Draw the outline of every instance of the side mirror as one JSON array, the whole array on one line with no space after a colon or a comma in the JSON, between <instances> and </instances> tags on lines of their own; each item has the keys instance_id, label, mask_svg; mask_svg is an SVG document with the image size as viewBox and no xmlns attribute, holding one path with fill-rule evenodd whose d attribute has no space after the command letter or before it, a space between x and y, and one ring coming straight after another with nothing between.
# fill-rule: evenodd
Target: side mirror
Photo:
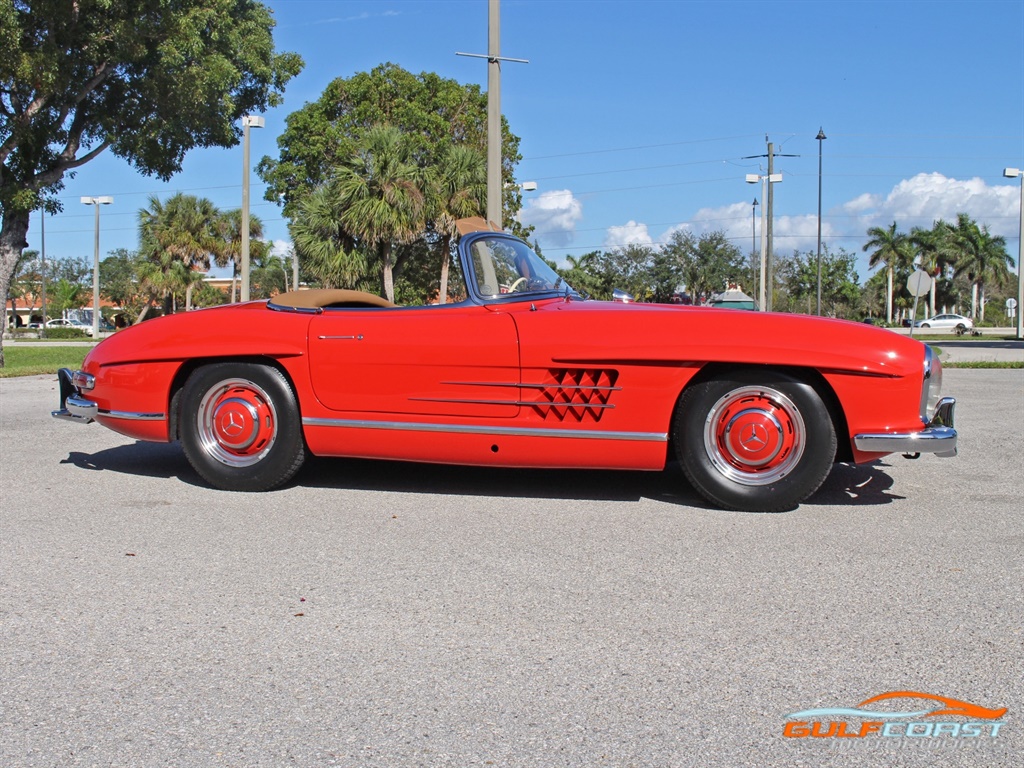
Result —
<instances>
[{"instance_id":1,"label":"side mirror","mask_svg":"<svg viewBox=\"0 0 1024 768\"><path fill-rule=\"evenodd\" d=\"M623 303L631 303L635 301L634 297L630 294L621 289L613 289L612 301Z\"/></svg>"}]
</instances>

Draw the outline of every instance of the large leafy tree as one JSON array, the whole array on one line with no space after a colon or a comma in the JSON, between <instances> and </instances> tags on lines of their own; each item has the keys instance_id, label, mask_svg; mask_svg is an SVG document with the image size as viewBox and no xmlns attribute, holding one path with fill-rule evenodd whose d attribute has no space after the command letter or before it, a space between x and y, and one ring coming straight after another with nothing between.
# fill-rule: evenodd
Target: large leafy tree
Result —
<instances>
[{"instance_id":1,"label":"large leafy tree","mask_svg":"<svg viewBox=\"0 0 1024 768\"><path fill-rule=\"evenodd\" d=\"M239 117L279 104L285 83L302 69L302 61L296 54L275 52L272 39L273 19L268 7L251 0L0 0L0 296L6 296L18 258L25 245L31 211L43 208L53 213L61 209L57 197L65 176L108 149L141 172L167 179L180 170L185 153L196 147L233 146L240 136Z\"/></svg>"},{"instance_id":2,"label":"large leafy tree","mask_svg":"<svg viewBox=\"0 0 1024 768\"><path fill-rule=\"evenodd\" d=\"M257 167L258 173L268 186L264 197L271 202L285 201L285 216L292 217L299 202L333 177L335 169L346 162L358 148L362 136L374 126L387 125L399 129L411 144L411 154L419 166L436 169L452 146L467 145L486 155L486 96L477 85L464 85L428 72L415 75L392 63L387 63L347 79L339 78L331 82L318 100L289 115L286 129L279 139L280 154L277 159L264 156ZM504 218L515 232L514 214L521 208L521 191L515 183L514 170L520 159L518 139L502 119L502 173L505 184Z\"/></svg>"},{"instance_id":3,"label":"large leafy tree","mask_svg":"<svg viewBox=\"0 0 1024 768\"><path fill-rule=\"evenodd\" d=\"M870 251L869 267L873 268L884 264L887 276L886 291L886 312L887 322L891 324L893 317L893 279L896 271L907 267L912 263L914 256L913 248L906 234L899 231L895 220L889 228L873 227L867 231L869 239L863 247L864 252Z\"/></svg>"},{"instance_id":4,"label":"large leafy tree","mask_svg":"<svg viewBox=\"0 0 1024 768\"><path fill-rule=\"evenodd\" d=\"M723 231L706 232L698 236L687 230L676 230L662 249L677 260L681 268L682 279L696 303L726 289L728 284L738 283L747 272L747 265L740 249L728 240Z\"/></svg>"},{"instance_id":5,"label":"large leafy tree","mask_svg":"<svg viewBox=\"0 0 1024 768\"><path fill-rule=\"evenodd\" d=\"M821 253L821 293L823 313L827 316L851 319L858 313L861 294L855 269L856 257L842 248L834 252L826 245ZM780 259L778 273L782 280L788 311L811 314L816 301L818 280L817 256L814 251L796 252L789 259Z\"/></svg>"},{"instance_id":6,"label":"large leafy tree","mask_svg":"<svg viewBox=\"0 0 1024 768\"><path fill-rule=\"evenodd\" d=\"M331 81L320 98L288 116L286 130L279 139L280 154L277 158L263 157L256 170L267 183L266 200L284 203L284 214L296 224L292 239L301 238L300 259L303 250L336 281L342 275L352 278L360 257L374 259L374 255L351 250L340 235L317 241L315 235L331 227L314 226L326 209L323 192L316 193L336 180L338 169L349 165L352 157L365 152L366 135L386 125L401 132L408 147L408 161L426 173L439 177L445 168L456 170L464 188L447 193L438 188L423 188L428 200L420 233L437 256L434 276L444 272L444 233L451 230L444 214L457 212L435 203L443 196L459 207L478 196L473 178L476 167L451 168L457 147L467 149L458 159L475 164L470 152L485 156L487 139L486 98L477 85L464 85L433 73L413 74L389 62L364 73ZM511 232L528 238L531 230L522 226L515 217L522 204L521 190L514 182L514 169L519 160L519 140L502 121L503 218ZM421 287L423 274L417 268L415 282L426 294L441 294L436 277ZM422 249L395 240L391 249L398 254L415 249L418 267Z\"/></svg>"},{"instance_id":7,"label":"large leafy tree","mask_svg":"<svg viewBox=\"0 0 1024 768\"><path fill-rule=\"evenodd\" d=\"M143 259L138 252L120 248L111 252L99 265L101 292L114 305L120 307L125 314L137 317L150 302L149 291L140 279L140 269Z\"/></svg>"}]
</instances>

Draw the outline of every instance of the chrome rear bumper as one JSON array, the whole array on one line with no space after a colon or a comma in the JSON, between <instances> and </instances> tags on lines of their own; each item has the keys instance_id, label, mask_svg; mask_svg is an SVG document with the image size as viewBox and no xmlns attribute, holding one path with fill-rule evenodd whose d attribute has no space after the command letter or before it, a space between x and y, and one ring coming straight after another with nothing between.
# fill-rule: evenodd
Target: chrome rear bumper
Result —
<instances>
[{"instance_id":1,"label":"chrome rear bumper","mask_svg":"<svg viewBox=\"0 0 1024 768\"><path fill-rule=\"evenodd\" d=\"M866 452L887 453L933 453L940 457L953 457L957 455L957 433L954 428L954 417L955 399L950 397L940 399L930 423L922 431L905 433L879 433L859 434L854 437L854 444L857 450Z\"/></svg>"}]
</instances>

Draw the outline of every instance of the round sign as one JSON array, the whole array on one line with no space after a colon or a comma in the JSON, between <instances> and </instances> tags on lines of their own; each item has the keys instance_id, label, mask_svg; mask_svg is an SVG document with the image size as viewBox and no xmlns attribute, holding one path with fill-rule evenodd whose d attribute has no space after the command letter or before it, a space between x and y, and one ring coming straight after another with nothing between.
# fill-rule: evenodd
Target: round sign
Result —
<instances>
[{"instance_id":1,"label":"round sign","mask_svg":"<svg viewBox=\"0 0 1024 768\"><path fill-rule=\"evenodd\" d=\"M1016 308L1017 304L1017 300L1014 298L1008 298L1006 302L1006 306L1008 309L1012 309Z\"/></svg>"},{"instance_id":2,"label":"round sign","mask_svg":"<svg viewBox=\"0 0 1024 768\"><path fill-rule=\"evenodd\" d=\"M911 295L918 297L924 296L930 291L932 283L932 277L922 270L917 270L908 277L907 288Z\"/></svg>"}]
</instances>

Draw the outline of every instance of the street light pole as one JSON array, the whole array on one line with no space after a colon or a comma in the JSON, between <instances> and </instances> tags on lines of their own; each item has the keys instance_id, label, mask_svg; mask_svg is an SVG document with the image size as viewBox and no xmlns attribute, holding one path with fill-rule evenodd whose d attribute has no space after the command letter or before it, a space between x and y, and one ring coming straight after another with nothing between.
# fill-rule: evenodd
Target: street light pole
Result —
<instances>
[{"instance_id":1,"label":"street light pole","mask_svg":"<svg viewBox=\"0 0 1024 768\"><path fill-rule=\"evenodd\" d=\"M756 283L756 264L755 260L757 256L756 235L756 209L759 204L758 200L755 196L752 203L752 249L751 253L752 269L752 283Z\"/></svg>"},{"instance_id":2,"label":"street light pole","mask_svg":"<svg viewBox=\"0 0 1024 768\"><path fill-rule=\"evenodd\" d=\"M821 298L822 288L821 265L821 232L822 210L822 142L827 138L822 129L820 127L817 136L815 137L819 144L818 194L817 238L817 315L821 317Z\"/></svg>"},{"instance_id":3,"label":"street light pole","mask_svg":"<svg viewBox=\"0 0 1024 768\"><path fill-rule=\"evenodd\" d=\"M113 197L109 196L92 197L83 195L80 199L82 204L93 205L95 210L94 243L93 288L92 335L94 340L99 341L100 296L99 295L99 264L100 242L100 206L113 203Z\"/></svg>"},{"instance_id":4,"label":"street light pole","mask_svg":"<svg viewBox=\"0 0 1024 768\"><path fill-rule=\"evenodd\" d=\"M41 313L40 338L46 338L46 258L45 235L45 220L46 212L44 208L40 210L41 216Z\"/></svg>"},{"instance_id":5,"label":"street light pole","mask_svg":"<svg viewBox=\"0 0 1024 768\"><path fill-rule=\"evenodd\" d=\"M248 115L242 118L243 130L243 169L242 192L241 227L241 263L240 267L241 279L240 300L245 303L250 297L250 247L249 218L250 196L249 184L250 170L250 128L262 128L265 124L265 118Z\"/></svg>"},{"instance_id":6,"label":"street light pole","mask_svg":"<svg viewBox=\"0 0 1024 768\"><path fill-rule=\"evenodd\" d=\"M1020 217L1018 235L1018 258L1017 262L1018 292L1016 311L1016 335L1018 339L1024 339L1024 268L1021 267L1024 260L1024 171L1016 168L1005 168L1003 174L1005 178L1021 178Z\"/></svg>"}]
</instances>

